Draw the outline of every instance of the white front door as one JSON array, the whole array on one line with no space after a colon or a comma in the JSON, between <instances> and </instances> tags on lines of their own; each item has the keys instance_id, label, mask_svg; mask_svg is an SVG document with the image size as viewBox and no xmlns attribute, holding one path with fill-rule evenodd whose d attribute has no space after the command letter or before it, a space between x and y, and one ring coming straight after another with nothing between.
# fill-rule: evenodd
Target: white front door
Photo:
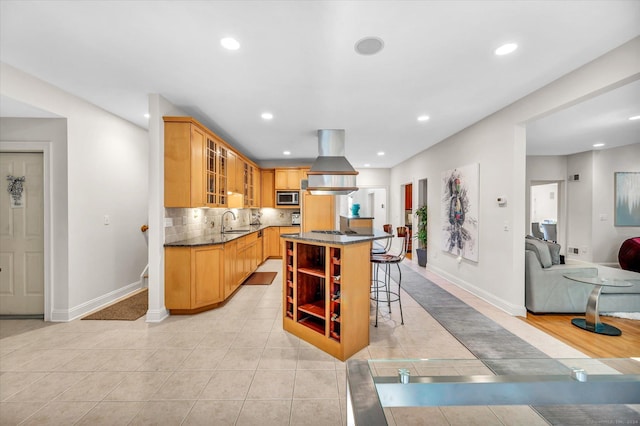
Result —
<instances>
[{"instance_id":1,"label":"white front door","mask_svg":"<svg viewBox=\"0 0 640 426\"><path fill-rule=\"evenodd\" d=\"M43 184L43 153L10 153L2 152L0 156L0 315L35 315L44 313L44 207Z\"/></svg>"}]
</instances>

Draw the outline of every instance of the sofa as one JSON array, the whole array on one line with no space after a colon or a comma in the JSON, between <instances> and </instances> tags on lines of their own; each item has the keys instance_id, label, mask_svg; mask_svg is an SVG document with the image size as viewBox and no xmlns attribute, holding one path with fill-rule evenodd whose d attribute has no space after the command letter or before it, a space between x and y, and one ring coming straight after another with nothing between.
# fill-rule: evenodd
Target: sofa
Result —
<instances>
[{"instance_id":1,"label":"sofa","mask_svg":"<svg viewBox=\"0 0 640 426\"><path fill-rule=\"evenodd\" d=\"M588 296L594 287L589 285L565 278L563 274L579 274L592 277L601 276L630 280L634 282L631 287L603 287L599 300L599 312L640 312L640 274L630 271L581 262L562 264L559 257L560 245L528 236L525 240L525 305L528 311L535 313L585 313Z\"/></svg>"}]
</instances>

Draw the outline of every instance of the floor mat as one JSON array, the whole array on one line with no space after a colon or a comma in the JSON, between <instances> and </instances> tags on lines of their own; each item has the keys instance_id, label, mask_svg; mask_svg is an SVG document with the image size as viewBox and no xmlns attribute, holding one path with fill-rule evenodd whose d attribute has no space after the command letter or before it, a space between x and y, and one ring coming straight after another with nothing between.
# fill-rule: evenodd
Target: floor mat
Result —
<instances>
[{"instance_id":1,"label":"floor mat","mask_svg":"<svg viewBox=\"0 0 640 426\"><path fill-rule=\"evenodd\" d=\"M148 290L144 290L99 311L82 318L84 320L122 320L133 321L143 316L148 311Z\"/></svg>"},{"instance_id":2,"label":"floor mat","mask_svg":"<svg viewBox=\"0 0 640 426\"><path fill-rule=\"evenodd\" d=\"M273 281L277 274L276 272L255 272L242 284L247 285L270 285Z\"/></svg>"}]
</instances>

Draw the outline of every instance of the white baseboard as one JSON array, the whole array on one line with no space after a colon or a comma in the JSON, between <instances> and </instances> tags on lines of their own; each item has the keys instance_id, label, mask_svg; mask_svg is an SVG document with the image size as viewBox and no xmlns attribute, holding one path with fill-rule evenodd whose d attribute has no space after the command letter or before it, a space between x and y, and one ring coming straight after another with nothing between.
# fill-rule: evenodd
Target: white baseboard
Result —
<instances>
[{"instance_id":1,"label":"white baseboard","mask_svg":"<svg viewBox=\"0 0 640 426\"><path fill-rule=\"evenodd\" d=\"M53 309L51 316L51 322L69 322L86 315L87 314L110 304L117 300L126 296L142 288L143 288L143 281L137 281L126 286L74 307L68 310Z\"/></svg>"},{"instance_id":2,"label":"white baseboard","mask_svg":"<svg viewBox=\"0 0 640 426\"><path fill-rule=\"evenodd\" d=\"M427 265L428 268L435 273L445 278L450 282L478 297L496 307L513 316L521 316L526 317L526 307L522 306L514 305L467 282L437 267L431 265Z\"/></svg>"},{"instance_id":3,"label":"white baseboard","mask_svg":"<svg viewBox=\"0 0 640 426\"><path fill-rule=\"evenodd\" d=\"M165 308L161 308L163 309L155 310L148 310L146 316L146 320L144 321L151 323L155 323L160 322L169 317L169 311Z\"/></svg>"}]
</instances>

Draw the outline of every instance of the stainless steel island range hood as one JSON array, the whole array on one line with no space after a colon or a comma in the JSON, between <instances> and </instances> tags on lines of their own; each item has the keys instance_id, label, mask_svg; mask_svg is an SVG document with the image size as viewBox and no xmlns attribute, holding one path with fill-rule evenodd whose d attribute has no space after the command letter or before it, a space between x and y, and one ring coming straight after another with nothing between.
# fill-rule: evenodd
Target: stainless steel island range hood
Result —
<instances>
[{"instance_id":1,"label":"stainless steel island range hood","mask_svg":"<svg viewBox=\"0 0 640 426\"><path fill-rule=\"evenodd\" d=\"M345 157L345 130L341 129L322 129L318 131L318 143L319 155L308 172L308 185L307 190L314 195L347 195L357 190L356 183L356 177L358 173L351 165Z\"/></svg>"}]
</instances>

